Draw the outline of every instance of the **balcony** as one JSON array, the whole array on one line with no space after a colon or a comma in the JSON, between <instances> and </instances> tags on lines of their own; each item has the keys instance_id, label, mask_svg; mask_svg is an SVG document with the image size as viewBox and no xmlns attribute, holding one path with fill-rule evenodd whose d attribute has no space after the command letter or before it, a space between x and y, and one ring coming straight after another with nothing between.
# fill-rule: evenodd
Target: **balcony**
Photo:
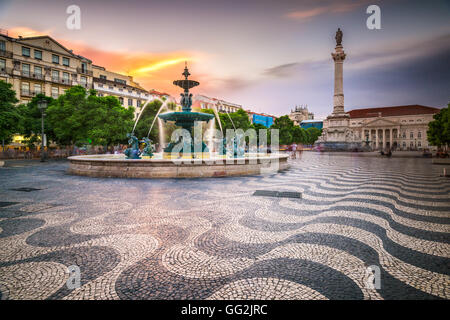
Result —
<instances>
[{"instance_id":1,"label":"balcony","mask_svg":"<svg viewBox=\"0 0 450 320\"><path fill-rule=\"evenodd\" d=\"M91 70L87 70L79 67L77 67L77 73L83 74L91 76L93 75L93 72Z\"/></svg>"},{"instance_id":2,"label":"balcony","mask_svg":"<svg viewBox=\"0 0 450 320\"><path fill-rule=\"evenodd\" d=\"M33 73L25 71L21 71L21 76L24 77L32 79L40 80L44 80L44 75L41 73Z\"/></svg>"},{"instance_id":3,"label":"balcony","mask_svg":"<svg viewBox=\"0 0 450 320\"><path fill-rule=\"evenodd\" d=\"M32 90L27 90L21 89L21 96L26 97L33 97L37 95L38 94L42 93L41 91L37 92Z\"/></svg>"},{"instance_id":4,"label":"balcony","mask_svg":"<svg viewBox=\"0 0 450 320\"><path fill-rule=\"evenodd\" d=\"M0 68L0 74L12 74L12 69L10 68L9 68L4 67Z\"/></svg>"},{"instance_id":5,"label":"balcony","mask_svg":"<svg viewBox=\"0 0 450 320\"><path fill-rule=\"evenodd\" d=\"M8 58L12 58L13 57L13 53L10 51L0 50L0 57Z\"/></svg>"},{"instance_id":6,"label":"balcony","mask_svg":"<svg viewBox=\"0 0 450 320\"><path fill-rule=\"evenodd\" d=\"M72 80L71 80L67 78L52 77L52 80L51 81L55 83L60 84L71 86L72 84Z\"/></svg>"}]
</instances>

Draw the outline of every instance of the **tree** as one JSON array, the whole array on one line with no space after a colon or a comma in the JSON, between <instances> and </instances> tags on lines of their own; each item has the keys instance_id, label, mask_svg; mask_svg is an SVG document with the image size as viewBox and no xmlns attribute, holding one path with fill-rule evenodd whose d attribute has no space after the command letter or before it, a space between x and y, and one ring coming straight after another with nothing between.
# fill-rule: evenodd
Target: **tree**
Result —
<instances>
[{"instance_id":1,"label":"tree","mask_svg":"<svg viewBox=\"0 0 450 320\"><path fill-rule=\"evenodd\" d=\"M288 115L285 115L280 117L276 119L274 123L271 127L271 129L278 129L279 131L279 143L282 145L288 145L292 143L293 141L294 122L290 119Z\"/></svg>"},{"instance_id":2,"label":"tree","mask_svg":"<svg viewBox=\"0 0 450 320\"><path fill-rule=\"evenodd\" d=\"M429 144L440 147L443 146L450 146L450 102L446 108L441 109L441 111L433 116L434 120L428 123L428 127L427 136Z\"/></svg>"},{"instance_id":3,"label":"tree","mask_svg":"<svg viewBox=\"0 0 450 320\"><path fill-rule=\"evenodd\" d=\"M26 104L22 104L17 107L18 112L21 116L21 132L24 136L27 141L28 147L33 148L35 144L41 141L42 121L42 113L38 106L38 100L45 99L49 106L53 101L53 99L42 94L39 94L33 97L31 101ZM50 125L48 121L44 121L44 130L48 141L55 140L55 136L53 130Z\"/></svg>"},{"instance_id":4,"label":"tree","mask_svg":"<svg viewBox=\"0 0 450 320\"><path fill-rule=\"evenodd\" d=\"M127 140L126 133L131 132L134 122L134 108L132 107L127 109L122 106L117 98L112 96L100 97L91 94L88 98L88 105L91 106L90 112L86 116L86 124L89 129L87 133L89 141L90 139L93 145L104 145L107 147L110 145L126 142Z\"/></svg>"},{"instance_id":5,"label":"tree","mask_svg":"<svg viewBox=\"0 0 450 320\"><path fill-rule=\"evenodd\" d=\"M307 144L307 135L305 129L304 129L299 126L295 126L294 125L292 134L293 138L293 142L297 143L306 144Z\"/></svg>"},{"instance_id":6,"label":"tree","mask_svg":"<svg viewBox=\"0 0 450 320\"><path fill-rule=\"evenodd\" d=\"M16 94L14 90L12 90L12 84L8 83L4 81L0 81L0 139L2 143L3 151L4 149L4 145L9 142L14 134L20 132L20 121L21 117L20 114L14 105L19 101L16 98Z\"/></svg>"},{"instance_id":7,"label":"tree","mask_svg":"<svg viewBox=\"0 0 450 320\"><path fill-rule=\"evenodd\" d=\"M121 142L127 142L126 133L132 130L134 114L134 107L124 108L116 97L111 96L101 97L96 96L95 90L90 90L89 93L81 86L76 86L66 90L64 95L59 96L47 109L47 117L51 128L53 128L56 141L63 145L81 145L87 143L91 143L95 145L108 145Z\"/></svg>"},{"instance_id":8,"label":"tree","mask_svg":"<svg viewBox=\"0 0 450 320\"><path fill-rule=\"evenodd\" d=\"M306 129L307 135L308 135L307 144L312 145L315 143L318 138L322 133L322 130L319 129L314 127L309 127L311 128Z\"/></svg>"}]
</instances>

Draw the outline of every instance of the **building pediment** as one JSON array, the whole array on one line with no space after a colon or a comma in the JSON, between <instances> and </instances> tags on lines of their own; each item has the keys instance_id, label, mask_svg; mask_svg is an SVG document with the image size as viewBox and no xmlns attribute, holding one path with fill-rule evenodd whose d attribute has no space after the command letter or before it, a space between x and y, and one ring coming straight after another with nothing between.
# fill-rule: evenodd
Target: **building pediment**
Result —
<instances>
[{"instance_id":1,"label":"building pediment","mask_svg":"<svg viewBox=\"0 0 450 320\"><path fill-rule=\"evenodd\" d=\"M379 127L394 126L398 126L399 124L399 123L386 119L381 118L377 118L375 119L370 121L364 124L365 127Z\"/></svg>"},{"instance_id":2,"label":"building pediment","mask_svg":"<svg viewBox=\"0 0 450 320\"><path fill-rule=\"evenodd\" d=\"M18 39L18 43L19 42L26 45L37 47L59 53L65 55L70 56L74 56L73 51L69 50L52 38L48 36L37 36L39 37L34 37Z\"/></svg>"}]
</instances>

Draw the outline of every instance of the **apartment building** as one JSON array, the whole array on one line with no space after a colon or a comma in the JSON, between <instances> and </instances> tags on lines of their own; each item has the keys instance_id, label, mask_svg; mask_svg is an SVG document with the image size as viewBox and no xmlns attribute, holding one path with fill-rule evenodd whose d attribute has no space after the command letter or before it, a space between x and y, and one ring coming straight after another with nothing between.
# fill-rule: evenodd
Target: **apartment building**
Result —
<instances>
[{"instance_id":1,"label":"apartment building","mask_svg":"<svg viewBox=\"0 0 450 320\"><path fill-rule=\"evenodd\" d=\"M217 108L218 112L226 113L230 113L235 112L242 108L242 106L234 103L228 102L227 101L215 98L208 97L204 95L195 95L193 101L193 103L192 108L201 109L210 109Z\"/></svg>"},{"instance_id":2,"label":"apartment building","mask_svg":"<svg viewBox=\"0 0 450 320\"><path fill-rule=\"evenodd\" d=\"M20 37L16 38L10 37L5 33L0 33L0 79L12 84L18 99L21 103L25 103L32 99L35 95L40 93L56 98L71 86L80 85L88 89L92 87L93 74L92 67L92 61L84 57L77 55L49 36L27 37Z\"/></svg>"}]
</instances>

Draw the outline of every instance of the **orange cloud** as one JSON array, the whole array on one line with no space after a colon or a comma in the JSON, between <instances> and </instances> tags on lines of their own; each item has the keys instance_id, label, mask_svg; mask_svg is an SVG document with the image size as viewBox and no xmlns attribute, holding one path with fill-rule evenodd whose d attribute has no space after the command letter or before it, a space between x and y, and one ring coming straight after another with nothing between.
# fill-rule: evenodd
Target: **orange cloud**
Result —
<instances>
[{"instance_id":1,"label":"orange cloud","mask_svg":"<svg viewBox=\"0 0 450 320\"><path fill-rule=\"evenodd\" d=\"M20 36L25 37L33 37L38 36L49 35L51 32L51 30L41 31L36 30L28 28L29 27L16 27L14 28L8 29L8 34L10 37L14 37L16 38Z\"/></svg>"},{"instance_id":2,"label":"orange cloud","mask_svg":"<svg viewBox=\"0 0 450 320\"><path fill-rule=\"evenodd\" d=\"M53 37L51 30L41 31L35 30L25 27L16 27L9 30L9 35L13 37L21 36L26 37L49 35L76 54L83 56L93 61L93 64L104 67L108 70L130 76L143 87L148 90L153 89L171 94L178 97L181 89L173 85L173 80L181 79L185 61L189 61L189 69L193 75L193 79L200 81L202 85L201 91L207 90L213 86L210 80L210 76L209 72L206 74L201 72L201 67L197 62L205 60L205 54L200 52L184 52L178 51L161 53L145 52L109 51L95 48L85 43L69 41ZM193 92L195 95L196 91L194 88Z\"/></svg>"},{"instance_id":3,"label":"orange cloud","mask_svg":"<svg viewBox=\"0 0 450 320\"><path fill-rule=\"evenodd\" d=\"M173 80L181 78L181 74L183 71L185 61L191 61L190 68L195 62L199 60L198 53L184 52L151 53L149 52L124 52L100 50L81 43L75 43L63 40L57 40L66 47L74 50L75 53L83 56L93 61L93 64L100 65L111 71L133 76L134 80L148 90L153 89L166 92L172 94L178 94L179 90L172 84Z\"/></svg>"}]
</instances>

